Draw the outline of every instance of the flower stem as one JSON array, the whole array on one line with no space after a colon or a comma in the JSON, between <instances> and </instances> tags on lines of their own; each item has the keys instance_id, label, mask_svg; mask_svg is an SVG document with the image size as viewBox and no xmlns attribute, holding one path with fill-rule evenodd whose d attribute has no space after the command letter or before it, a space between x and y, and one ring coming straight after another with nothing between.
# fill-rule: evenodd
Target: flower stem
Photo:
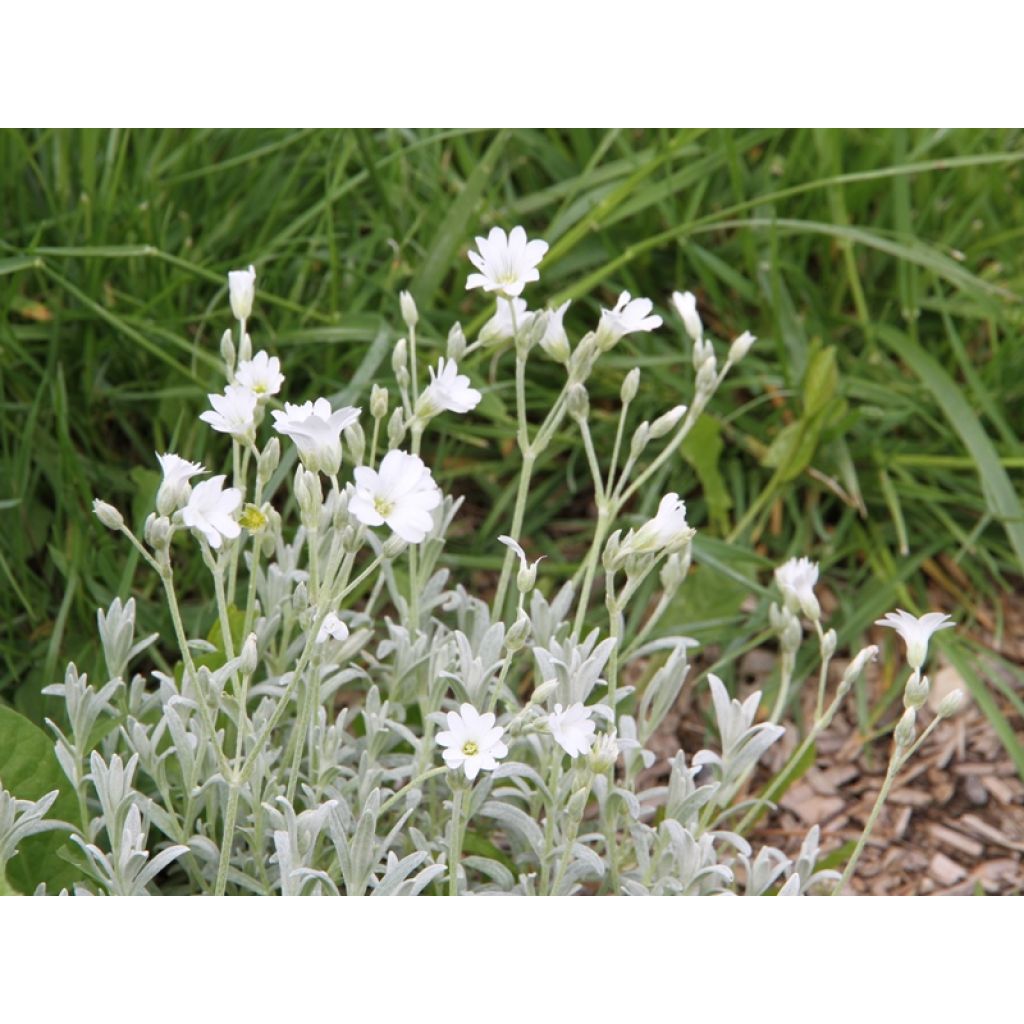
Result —
<instances>
[{"instance_id":1,"label":"flower stem","mask_svg":"<svg viewBox=\"0 0 1024 1024\"><path fill-rule=\"evenodd\" d=\"M452 813L450 825L449 850L449 879L448 896L458 896L458 872L461 855L463 836L463 825L462 818L463 804L466 791L461 786L453 790Z\"/></svg>"},{"instance_id":2,"label":"flower stem","mask_svg":"<svg viewBox=\"0 0 1024 1024\"><path fill-rule=\"evenodd\" d=\"M214 896L221 896L225 894L231 851L233 845L239 798L239 782L233 776L229 782L229 793L224 825L224 832L222 837L217 877L214 892Z\"/></svg>"},{"instance_id":3,"label":"flower stem","mask_svg":"<svg viewBox=\"0 0 1024 1024\"><path fill-rule=\"evenodd\" d=\"M534 453L529 447L523 456L513 516L513 520L509 536L518 543L520 538L535 457ZM505 599L513 567L517 557L510 547L506 552L501 574L491 610L491 619L495 620L503 616Z\"/></svg>"}]
</instances>

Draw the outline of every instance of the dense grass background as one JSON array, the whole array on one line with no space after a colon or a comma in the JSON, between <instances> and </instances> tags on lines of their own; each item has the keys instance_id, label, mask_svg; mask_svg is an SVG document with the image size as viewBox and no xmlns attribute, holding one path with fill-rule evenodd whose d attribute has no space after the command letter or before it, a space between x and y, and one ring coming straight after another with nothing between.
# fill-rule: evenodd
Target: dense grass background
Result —
<instances>
[{"instance_id":1,"label":"dense grass background","mask_svg":"<svg viewBox=\"0 0 1024 1024\"><path fill-rule=\"evenodd\" d=\"M217 465L225 445L195 419L208 391L221 389L217 340L229 322L224 272L253 261L259 273L253 340L282 356L290 399L345 392L365 401L369 380L389 373L387 355L398 328L397 290L410 287L420 303L426 345L440 352L452 318L477 326L486 314L480 296L465 293L466 248L486 227L520 223L552 244L530 302L574 298L567 323L580 335L622 288L653 298L668 325L617 347L591 395L600 430L610 431L621 374L636 362L646 370L637 412L646 417L690 398L689 347L666 303L674 287L696 291L708 330L724 342L748 326L761 340L711 408L713 419L635 510L648 513L662 490L683 491L700 535L698 575L675 617L732 656L742 594L765 594L769 565L795 552L818 557L835 596L832 620L844 643L856 643L872 619L897 604L923 612L943 591L958 620L1002 630L1003 595L1024 572L1024 520L1019 495L1024 458L1024 349L1021 333L1024 138L1019 131L537 130L505 131L93 131L4 131L0 141L0 622L0 696L38 720L45 711L38 689L59 677L68 658L89 669L96 662L95 607L118 593L138 592L144 626L160 629L163 615L154 582L88 512L94 495L115 502L142 523L158 479L153 451L170 449ZM435 461L442 484L467 495L464 532L451 547L451 561L486 570L500 564L493 538L511 518L509 376L488 354L469 369L491 389L478 414L451 424ZM570 573L586 515L587 474L568 432L550 455L525 526L531 550L553 555L545 574ZM1024 708L1007 676L965 628L943 643L1024 772L1024 750L999 708ZM556 368L537 363L531 396L541 410L559 383ZM723 566L741 585L704 569ZM863 727L873 723L862 695Z\"/></svg>"}]
</instances>

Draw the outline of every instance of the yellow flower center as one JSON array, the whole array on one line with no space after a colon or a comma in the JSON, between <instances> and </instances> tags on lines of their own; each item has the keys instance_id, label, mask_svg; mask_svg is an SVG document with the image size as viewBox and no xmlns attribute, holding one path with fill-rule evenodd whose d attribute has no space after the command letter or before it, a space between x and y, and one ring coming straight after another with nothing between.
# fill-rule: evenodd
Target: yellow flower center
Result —
<instances>
[{"instance_id":1,"label":"yellow flower center","mask_svg":"<svg viewBox=\"0 0 1024 1024\"><path fill-rule=\"evenodd\" d=\"M374 508L382 518L386 519L394 512L394 503L381 496L376 496L374 499Z\"/></svg>"},{"instance_id":2,"label":"yellow flower center","mask_svg":"<svg viewBox=\"0 0 1024 1024\"><path fill-rule=\"evenodd\" d=\"M479 746L474 740L467 740L462 747L462 752L465 756L470 757L476 756L479 752Z\"/></svg>"}]
</instances>

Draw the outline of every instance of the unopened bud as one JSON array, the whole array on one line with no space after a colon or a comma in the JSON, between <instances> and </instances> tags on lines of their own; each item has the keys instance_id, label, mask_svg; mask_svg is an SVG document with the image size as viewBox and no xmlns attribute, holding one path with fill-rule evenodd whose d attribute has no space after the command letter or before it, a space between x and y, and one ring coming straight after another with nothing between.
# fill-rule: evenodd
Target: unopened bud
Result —
<instances>
[{"instance_id":1,"label":"unopened bud","mask_svg":"<svg viewBox=\"0 0 1024 1024\"><path fill-rule=\"evenodd\" d=\"M146 540L154 550L161 550L167 547L171 534L171 523L167 516L151 514L146 520L144 534Z\"/></svg>"},{"instance_id":2,"label":"unopened bud","mask_svg":"<svg viewBox=\"0 0 1024 1024\"><path fill-rule=\"evenodd\" d=\"M573 792L568 802L565 812L572 821L581 818L584 812L589 795L589 787L583 787Z\"/></svg>"},{"instance_id":3,"label":"unopened bud","mask_svg":"<svg viewBox=\"0 0 1024 1024\"><path fill-rule=\"evenodd\" d=\"M921 677L919 673L915 672L908 681L904 693L904 704L905 708L919 709L925 704L930 690L930 684L927 677Z\"/></svg>"},{"instance_id":4,"label":"unopened bud","mask_svg":"<svg viewBox=\"0 0 1024 1024\"><path fill-rule=\"evenodd\" d=\"M343 551L348 554L354 554L358 552L362 545L362 536L361 531L351 525L345 525L340 532L340 544Z\"/></svg>"},{"instance_id":5,"label":"unopened bud","mask_svg":"<svg viewBox=\"0 0 1024 1024\"><path fill-rule=\"evenodd\" d=\"M660 572L660 579L663 589L669 593L676 591L685 579L688 572L690 561L690 547L683 551L670 554Z\"/></svg>"},{"instance_id":6,"label":"unopened bud","mask_svg":"<svg viewBox=\"0 0 1024 1024\"><path fill-rule=\"evenodd\" d=\"M576 383L569 386L567 397L567 409L570 415L579 422L586 420L589 413L589 400L586 388L581 383Z\"/></svg>"},{"instance_id":7,"label":"unopened bud","mask_svg":"<svg viewBox=\"0 0 1024 1024\"><path fill-rule=\"evenodd\" d=\"M357 466L362 464L365 448L365 434L360 424L356 421L345 427L343 432L352 460Z\"/></svg>"},{"instance_id":8,"label":"unopened bud","mask_svg":"<svg viewBox=\"0 0 1024 1024\"><path fill-rule=\"evenodd\" d=\"M256 276L254 267L250 265L247 269L228 272L229 298L232 312L236 319L244 322L251 314L254 297L255 280Z\"/></svg>"},{"instance_id":9,"label":"unopened bud","mask_svg":"<svg viewBox=\"0 0 1024 1024\"><path fill-rule=\"evenodd\" d=\"M401 337L396 343L393 350L391 362L392 370L397 375L402 371L407 371L408 361L408 343L405 337Z\"/></svg>"},{"instance_id":10,"label":"unopened bud","mask_svg":"<svg viewBox=\"0 0 1024 1024\"><path fill-rule=\"evenodd\" d=\"M407 542L397 534L393 534L382 544L382 557L386 560L393 560L403 552L407 546Z\"/></svg>"},{"instance_id":11,"label":"unopened bud","mask_svg":"<svg viewBox=\"0 0 1024 1024\"><path fill-rule=\"evenodd\" d=\"M869 645L859 652L843 673L840 689L848 689L860 675L868 662L876 658L879 648L875 645Z\"/></svg>"},{"instance_id":12,"label":"unopened bud","mask_svg":"<svg viewBox=\"0 0 1024 1024\"><path fill-rule=\"evenodd\" d=\"M799 648L802 637L802 630L799 619L794 615L789 613L780 637L780 646L784 652L795 653Z\"/></svg>"},{"instance_id":13,"label":"unopened bud","mask_svg":"<svg viewBox=\"0 0 1024 1024\"><path fill-rule=\"evenodd\" d=\"M896 727L894 731L894 738L897 748L904 750L911 746L915 737L916 729L916 713L913 708L907 708Z\"/></svg>"},{"instance_id":14,"label":"unopened bud","mask_svg":"<svg viewBox=\"0 0 1024 1024\"><path fill-rule=\"evenodd\" d=\"M467 342L463 329L460 323L456 322L449 331L447 341L447 358L457 363L461 361L465 353Z\"/></svg>"},{"instance_id":15,"label":"unopened bud","mask_svg":"<svg viewBox=\"0 0 1024 1024\"><path fill-rule=\"evenodd\" d=\"M650 425L647 421L643 421L636 429L632 437L630 449L630 457L634 459L638 458L648 444L650 437Z\"/></svg>"},{"instance_id":16,"label":"unopened bud","mask_svg":"<svg viewBox=\"0 0 1024 1024\"><path fill-rule=\"evenodd\" d=\"M236 358L236 353L231 330L225 330L222 336L220 344L220 353L224 362L227 376L229 383L233 381Z\"/></svg>"},{"instance_id":17,"label":"unopened bud","mask_svg":"<svg viewBox=\"0 0 1024 1024\"><path fill-rule=\"evenodd\" d=\"M240 667L243 674L249 676L254 672L258 664L258 652L257 637L255 633L250 633L243 644L240 656Z\"/></svg>"},{"instance_id":18,"label":"unopened bud","mask_svg":"<svg viewBox=\"0 0 1024 1024\"><path fill-rule=\"evenodd\" d=\"M679 422L687 412L687 407L684 405L678 405L655 420L650 427L650 439L659 439L669 433Z\"/></svg>"},{"instance_id":19,"label":"unopened bud","mask_svg":"<svg viewBox=\"0 0 1024 1024\"><path fill-rule=\"evenodd\" d=\"M964 694L959 688L952 691L945 697L941 701L937 710L938 717L943 719L951 717L959 711L964 703Z\"/></svg>"},{"instance_id":20,"label":"unopened bud","mask_svg":"<svg viewBox=\"0 0 1024 1024\"><path fill-rule=\"evenodd\" d=\"M348 498L349 496L347 491L342 491L334 494L331 515L332 527L336 530L340 530L349 524L348 505Z\"/></svg>"},{"instance_id":21,"label":"unopened bud","mask_svg":"<svg viewBox=\"0 0 1024 1024\"><path fill-rule=\"evenodd\" d=\"M702 397L706 397L711 394L714 389L717 376L717 365L715 357L713 355L701 364L697 372L696 381L695 385L697 394Z\"/></svg>"},{"instance_id":22,"label":"unopened bud","mask_svg":"<svg viewBox=\"0 0 1024 1024\"><path fill-rule=\"evenodd\" d=\"M620 562L621 540L621 530L616 530L607 539L602 555L602 563L606 572L614 572L619 568Z\"/></svg>"},{"instance_id":23,"label":"unopened bud","mask_svg":"<svg viewBox=\"0 0 1024 1024\"><path fill-rule=\"evenodd\" d=\"M575 382L585 381L589 376L594 364L600 353L600 348L596 336L592 331L583 337L570 357L568 365L570 379Z\"/></svg>"},{"instance_id":24,"label":"unopened bud","mask_svg":"<svg viewBox=\"0 0 1024 1024\"><path fill-rule=\"evenodd\" d=\"M699 370L705 363L714 358L714 350L710 341L702 340L695 340L692 355L692 363L695 370Z\"/></svg>"},{"instance_id":25,"label":"unopened bud","mask_svg":"<svg viewBox=\"0 0 1024 1024\"><path fill-rule=\"evenodd\" d=\"M244 332L240 340L238 356L240 362L246 362L252 359L252 343L251 338L248 332Z\"/></svg>"},{"instance_id":26,"label":"unopened bud","mask_svg":"<svg viewBox=\"0 0 1024 1024\"><path fill-rule=\"evenodd\" d=\"M640 371L639 367L634 367L627 374L623 381L620 392L620 398L623 405L627 405L632 402L638 392L640 377Z\"/></svg>"},{"instance_id":27,"label":"unopened bud","mask_svg":"<svg viewBox=\"0 0 1024 1024\"><path fill-rule=\"evenodd\" d=\"M402 291L399 296L401 313L403 319L410 331L414 330L419 318L417 307L414 299L409 291Z\"/></svg>"},{"instance_id":28,"label":"unopened bud","mask_svg":"<svg viewBox=\"0 0 1024 1024\"><path fill-rule=\"evenodd\" d=\"M834 629L829 629L823 634L820 644L820 652L823 660L830 659L834 654L837 646L838 638Z\"/></svg>"},{"instance_id":29,"label":"unopened bud","mask_svg":"<svg viewBox=\"0 0 1024 1024\"><path fill-rule=\"evenodd\" d=\"M399 448L405 436L406 430L402 408L396 408L393 412L388 424L388 438L389 448L394 449Z\"/></svg>"},{"instance_id":30,"label":"unopened bud","mask_svg":"<svg viewBox=\"0 0 1024 1024\"><path fill-rule=\"evenodd\" d=\"M376 420L382 420L387 414L389 403L389 394L386 388L374 384L371 391L370 406L371 416Z\"/></svg>"},{"instance_id":31,"label":"unopened bud","mask_svg":"<svg viewBox=\"0 0 1024 1024\"><path fill-rule=\"evenodd\" d=\"M530 703L534 704L538 704L542 703L555 693L560 684L558 678L553 678L545 681L535 688L530 698Z\"/></svg>"},{"instance_id":32,"label":"unopened bud","mask_svg":"<svg viewBox=\"0 0 1024 1024\"><path fill-rule=\"evenodd\" d=\"M525 645L529 637L531 629L531 622L524 612L520 611L515 623L508 630L505 637L505 648L511 653L519 650Z\"/></svg>"},{"instance_id":33,"label":"unopened bud","mask_svg":"<svg viewBox=\"0 0 1024 1024\"><path fill-rule=\"evenodd\" d=\"M260 485L265 486L277 468L280 460L280 440L275 436L270 439L260 453L257 465L257 477Z\"/></svg>"},{"instance_id":34,"label":"unopened bud","mask_svg":"<svg viewBox=\"0 0 1024 1024\"><path fill-rule=\"evenodd\" d=\"M308 589L307 584L303 581L299 581L294 588L292 600L293 606L300 613L306 609L309 602Z\"/></svg>"},{"instance_id":35,"label":"unopened bud","mask_svg":"<svg viewBox=\"0 0 1024 1024\"><path fill-rule=\"evenodd\" d=\"M124 525L124 520L122 514L113 506L99 499L95 499L93 503L93 509L94 513L104 526L115 531L122 529Z\"/></svg>"},{"instance_id":36,"label":"unopened bud","mask_svg":"<svg viewBox=\"0 0 1024 1024\"><path fill-rule=\"evenodd\" d=\"M294 492L296 501L299 506L301 519L307 530L318 530L320 513L322 504L322 495L319 476L299 466L296 470L294 481Z\"/></svg>"},{"instance_id":37,"label":"unopened bud","mask_svg":"<svg viewBox=\"0 0 1024 1024\"><path fill-rule=\"evenodd\" d=\"M748 331L745 331L735 339L730 347L728 354L728 360L734 364L740 362L745 356L756 341L756 337Z\"/></svg>"}]
</instances>

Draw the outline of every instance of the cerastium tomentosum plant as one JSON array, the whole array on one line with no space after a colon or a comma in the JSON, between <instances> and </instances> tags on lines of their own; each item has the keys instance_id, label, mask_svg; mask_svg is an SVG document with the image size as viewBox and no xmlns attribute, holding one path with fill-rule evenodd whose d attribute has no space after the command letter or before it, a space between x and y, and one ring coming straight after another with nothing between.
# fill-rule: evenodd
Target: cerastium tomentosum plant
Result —
<instances>
[{"instance_id":1,"label":"cerastium tomentosum plant","mask_svg":"<svg viewBox=\"0 0 1024 1024\"><path fill-rule=\"evenodd\" d=\"M523 296L548 248L518 227L478 238L467 285L494 296L494 314L471 344L457 323L449 333L446 354L422 371L416 304L407 292L399 297L406 334L393 348L397 398L377 384L369 397L369 432L359 408L335 408L327 399L279 404L284 378L278 358L253 349L246 327L256 292L254 268L229 274L230 305L238 324L220 343L228 385L200 418L231 440L230 471L218 475L174 452L157 455L164 478L140 538L111 504L95 501L100 522L124 535L161 582L175 631L167 644L175 671L130 675L130 665L157 637L135 641L135 603L116 600L98 619L109 679L97 689L70 664L63 683L46 688L65 701L66 713L55 730L59 760L77 797L82 821L66 824L78 849L83 893L409 894L421 893L799 894L833 889L841 876L817 867L819 831L812 829L795 859L769 846L754 852L744 834L836 711L875 649L858 652L826 707L827 671L837 637L820 623L816 564L794 559L776 572L783 603L770 611L782 654L781 682L773 712L759 719L760 693L739 702L709 675L720 749L676 754L656 777L651 741L685 684L691 640L657 630L690 569L693 531L678 493L662 496L653 517L638 523L631 502L676 452L724 378L755 341L748 332L734 339L720 367L690 292L672 296L693 349L692 401L632 427L629 410L641 384L639 368L625 373L613 450L602 460L591 437L587 386L596 362L626 335L660 328L650 300L624 294L574 346L563 324L567 306L531 312ZM468 354L488 346L512 347L520 471L508 533L493 540L505 556L493 596L487 602L438 566L446 535L462 500L440 490L422 448L435 417L470 414L483 396L460 369ZM597 513L590 547L574 579L548 594L522 531L534 468L557 432L574 424L592 477ZM743 797L759 759L781 736L805 619L817 632L821 658L816 719L785 768L757 799ZM928 689L920 674L930 622L899 614L912 672L882 805L893 775L932 727L914 742L914 715ZM199 552L212 580L211 641L188 635L180 608L174 567ZM47 798L35 804L0 796L0 857L7 859L21 836L46 827ZM541 423L527 417L530 361L551 358L565 369L564 385ZM298 457L289 500L266 497L285 442ZM631 636L625 613L655 572L660 594ZM648 680L637 689L628 682L640 663ZM594 600L603 573L603 608Z\"/></svg>"}]
</instances>

